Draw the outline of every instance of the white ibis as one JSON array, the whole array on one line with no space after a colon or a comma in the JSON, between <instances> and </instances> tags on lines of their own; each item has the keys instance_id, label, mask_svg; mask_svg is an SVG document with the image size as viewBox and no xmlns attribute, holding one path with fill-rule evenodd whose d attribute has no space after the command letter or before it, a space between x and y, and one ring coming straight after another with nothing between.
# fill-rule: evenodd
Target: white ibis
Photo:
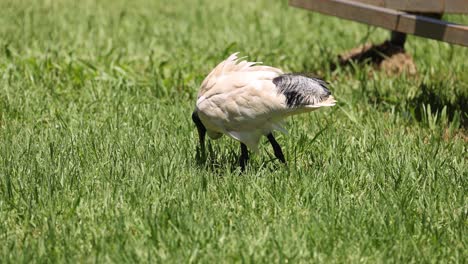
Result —
<instances>
[{"instance_id":1,"label":"white ibis","mask_svg":"<svg viewBox=\"0 0 468 264\"><path fill-rule=\"evenodd\" d=\"M263 136L267 137L273 148L275 156L283 163L287 163L280 146L273 136L273 130L286 131L282 126L283 120L289 116L312 111L325 106L334 106L336 102L327 87L327 83L322 80L292 73L284 73L280 69L268 66L259 65L255 62L241 61L237 58L238 53L234 53L225 60L216 66L204 80L199 91L195 109L192 115L192 119L196 125L199 133L200 148L204 155L205 133L212 139L218 139L225 134L240 142L241 147L240 164L242 171L244 170L248 159L248 148L257 152L259 139Z\"/></svg>"}]
</instances>

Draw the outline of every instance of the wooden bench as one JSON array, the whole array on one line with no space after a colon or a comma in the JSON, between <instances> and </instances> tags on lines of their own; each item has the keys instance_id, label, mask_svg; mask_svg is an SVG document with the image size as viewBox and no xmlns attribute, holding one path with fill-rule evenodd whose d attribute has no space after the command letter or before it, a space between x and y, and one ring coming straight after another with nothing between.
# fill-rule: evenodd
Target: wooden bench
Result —
<instances>
[{"instance_id":1,"label":"wooden bench","mask_svg":"<svg viewBox=\"0 0 468 264\"><path fill-rule=\"evenodd\" d=\"M399 44L404 45L406 34L412 34L423 37L434 39L464 46L468 46L468 26L452 23L438 19L445 13L468 13L468 0L289 0L289 5L319 12L324 14L331 15L388 29L392 31L392 41Z\"/></svg>"}]
</instances>

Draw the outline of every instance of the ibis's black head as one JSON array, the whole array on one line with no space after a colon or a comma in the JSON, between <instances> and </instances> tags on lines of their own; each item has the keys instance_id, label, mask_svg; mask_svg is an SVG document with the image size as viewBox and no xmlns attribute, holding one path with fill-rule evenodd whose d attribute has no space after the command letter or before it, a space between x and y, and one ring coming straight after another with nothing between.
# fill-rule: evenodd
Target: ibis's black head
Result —
<instances>
[{"instance_id":1,"label":"ibis's black head","mask_svg":"<svg viewBox=\"0 0 468 264\"><path fill-rule=\"evenodd\" d=\"M200 150L200 152L196 151L198 152L198 157L202 159L205 157L205 145L204 140L205 142L206 129L199 117L197 111L194 111L192 114L192 119L196 126L198 131L199 137L200 148L198 149L197 147L197 150Z\"/></svg>"}]
</instances>

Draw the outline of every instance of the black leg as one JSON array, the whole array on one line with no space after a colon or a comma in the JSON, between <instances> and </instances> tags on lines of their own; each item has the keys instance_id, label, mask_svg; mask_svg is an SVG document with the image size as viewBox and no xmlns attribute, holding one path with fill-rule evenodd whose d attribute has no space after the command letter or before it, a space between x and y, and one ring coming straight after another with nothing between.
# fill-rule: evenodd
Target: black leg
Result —
<instances>
[{"instance_id":1,"label":"black leg","mask_svg":"<svg viewBox=\"0 0 468 264\"><path fill-rule=\"evenodd\" d=\"M249 158L249 155L247 147L245 144L241 143L241 153L239 161L242 173L245 169L245 167Z\"/></svg>"},{"instance_id":2,"label":"black leg","mask_svg":"<svg viewBox=\"0 0 468 264\"><path fill-rule=\"evenodd\" d=\"M193 112L192 117L192 119L196 126L198 131L199 137L200 148L197 148L197 158L200 160L204 161L206 158L205 145L205 141L206 129L199 118L197 112Z\"/></svg>"},{"instance_id":3,"label":"black leg","mask_svg":"<svg viewBox=\"0 0 468 264\"><path fill-rule=\"evenodd\" d=\"M286 163L286 161L284 157L283 153L280 146L276 140L275 139L272 133L269 133L267 136L267 137L273 148L275 156L283 163Z\"/></svg>"}]
</instances>

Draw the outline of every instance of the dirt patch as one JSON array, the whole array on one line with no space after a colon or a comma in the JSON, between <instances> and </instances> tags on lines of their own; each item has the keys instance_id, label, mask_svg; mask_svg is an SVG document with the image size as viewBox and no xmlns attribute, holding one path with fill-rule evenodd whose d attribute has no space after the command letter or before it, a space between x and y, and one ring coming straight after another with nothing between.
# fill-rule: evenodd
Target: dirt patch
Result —
<instances>
[{"instance_id":1,"label":"dirt patch","mask_svg":"<svg viewBox=\"0 0 468 264\"><path fill-rule=\"evenodd\" d=\"M412 75L416 74L417 72L412 56L406 53L403 47L393 44L386 40L383 44L375 45L368 43L352 49L339 56L339 65L345 66L354 63L370 63L377 69L392 75L398 75L404 73Z\"/></svg>"}]
</instances>

